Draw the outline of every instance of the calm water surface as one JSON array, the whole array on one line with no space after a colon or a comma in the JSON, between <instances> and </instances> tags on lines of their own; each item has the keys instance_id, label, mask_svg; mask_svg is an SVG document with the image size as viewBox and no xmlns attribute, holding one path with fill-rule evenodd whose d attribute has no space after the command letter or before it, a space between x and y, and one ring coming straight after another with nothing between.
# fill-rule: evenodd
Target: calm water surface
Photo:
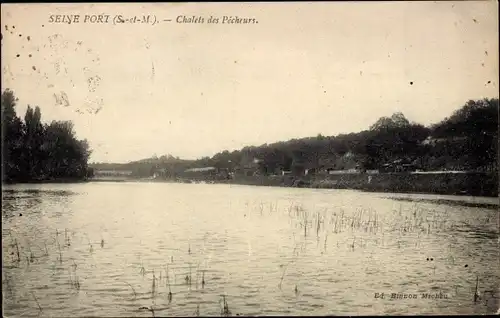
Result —
<instances>
[{"instance_id":1,"label":"calm water surface","mask_svg":"<svg viewBox=\"0 0 500 318\"><path fill-rule=\"evenodd\" d=\"M424 196L427 201L414 202L415 195L405 195L405 200L398 200L383 194L357 192L353 191L220 185L152 183L100 183L50 185L17 185L4 188L2 201L3 307L5 316L173 316L187 315L216 316L223 314L223 298L232 315L332 315L399 314L472 314L495 313L499 306L499 241L497 208L464 206L429 201L439 196ZM454 200L470 200L498 205L498 199L453 197ZM391 293L417 294L418 298L391 299ZM477 278L481 300L473 302ZM445 297L424 299L423 293ZM374 298L375 293L384 293L384 299Z\"/></svg>"}]
</instances>

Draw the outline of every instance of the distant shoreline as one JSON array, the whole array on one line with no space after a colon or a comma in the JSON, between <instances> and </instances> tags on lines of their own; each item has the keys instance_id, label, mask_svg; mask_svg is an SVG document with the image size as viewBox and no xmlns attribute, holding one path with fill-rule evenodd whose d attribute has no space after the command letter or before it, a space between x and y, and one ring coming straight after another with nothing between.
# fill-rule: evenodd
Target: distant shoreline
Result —
<instances>
[{"instance_id":1,"label":"distant shoreline","mask_svg":"<svg viewBox=\"0 0 500 318\"><path fill-rule=\"evenodd\" d=\"M498 174L494 173L440 174L442 175L432 174L383 173L374 175L361 174L343 175L333 175L306 177L280 176L237 176L232 179L215 180L209 177L164 179L147 179L121 178L95 179L90 181L107 182L120 182L124 181L133 182L156 182L179 183L206 183L285 187L333 189L348 189L367 192L413 194L424 194L468 196L498 197Z\"/></svg>"},{"instance_id":2,"label":"distant shoreline","mask_svg":"<svg viewBox=\"0 0 500 318\"><path fill-rule=\"evenodd\" d=\"M4 181L3 180L2 185L6 185L27 184L48 184L59 183L63 184L72 183L85 183L91 181L86 179L85 180L77 179L51 179L49 180L31 180L11 181Z\"/></svg>"},{"instance_id":3,"label":"distant shoreline","mask_svg":"<svg viewBox=\"0 0 500 318\"><path fill-rule=\"evenodd\" d=\"M190 179L186 178L173 179L131 178L115 178L111 177L101 178L91 178L83 180L67 179L45 180L33 180L22 182L6 182L2 184L54 184L104 182L151 182L174 183L191 183L230 184L263 186L308 188L325 189L354 190L366 192L413 194L425 194L467 196L498 197L498 175L494 174L476 174L454 175L450 174L438 175L429 174L419 175L397 174L381 174L368 176L363 174L313 177L270 176L239 176L233 179L217 180L211 180L207 178Z\"/></svg>"}]
</instances>

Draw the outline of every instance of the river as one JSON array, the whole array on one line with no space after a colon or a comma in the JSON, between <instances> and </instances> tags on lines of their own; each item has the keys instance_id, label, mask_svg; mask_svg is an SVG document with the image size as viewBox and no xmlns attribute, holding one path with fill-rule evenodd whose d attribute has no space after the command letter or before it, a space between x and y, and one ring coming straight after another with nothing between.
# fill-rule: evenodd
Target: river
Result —
<instances>
[{"instance_id":1,"label":"river","mask_svg":"<svg viewBox=\"0 0 500 318\"><path fill-rule=\"evenodd\" d=\"M474 314L495 313L499 307L500 270L499 265L498 199L453 197L454 202L464 200L489 204L482 206L465 206L438 201L440 196L425 195L425 201L414 201L420 195L396 195L340 190L265 187L219 184L190 184L130 182L97 182L76 184L20 185L5 186L2 193L3 309L5 316L140 316L144 317L200 315L204 316L235 315L325 315ZM476 280L480 297L474 302ZM391 298L391 293L398 293L400 298Z\"/></svg>"}]
</instances>

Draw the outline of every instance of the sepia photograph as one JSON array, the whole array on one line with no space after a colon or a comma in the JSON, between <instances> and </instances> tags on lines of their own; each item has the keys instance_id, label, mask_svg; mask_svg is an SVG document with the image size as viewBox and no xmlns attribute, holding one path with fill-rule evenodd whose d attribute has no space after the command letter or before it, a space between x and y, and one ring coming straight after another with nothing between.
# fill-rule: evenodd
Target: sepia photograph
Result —
<instances>
[{"instance_id":1,"label":"sepia photograph","mask_svg":"<svg viewBox=\"0 0 500 318\"><path fill-rule=\"evenodd\" d=\"M4 317L81 317L462 315L500 314L499 115L499 41L498 0L471 1L189 2L167 3L1 3L2 312Z\"/></svg>"}]
</instances>

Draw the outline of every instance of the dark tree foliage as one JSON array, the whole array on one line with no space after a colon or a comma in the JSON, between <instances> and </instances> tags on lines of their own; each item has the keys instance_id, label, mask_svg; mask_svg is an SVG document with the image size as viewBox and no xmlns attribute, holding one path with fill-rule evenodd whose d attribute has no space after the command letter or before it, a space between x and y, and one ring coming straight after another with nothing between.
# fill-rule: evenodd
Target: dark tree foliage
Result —
<instances>
[{"instance_id":1,"label":"dark tree foliage","mask_svg":"<svg viewBox=\"0 0 500 318\"><path fill-rule=\"evenodd\" d=\"M450 117L430 127L408 121L402 113L396 113L389 117L381 117L367 130L357 133L343 134L336 136L321 136L297 139L254 147L246 147L238 151L229 152L225 151L205 160L197 161L201 165L210 162L210 165L230 161L232 167L248 165L254 158L260 159L258 168L262 173L273 174L277 169L292 170L297 166L320 169L325 168L342 169L352 165L367 169L378 169L384 164L399 160L414 164L417 168L427 170L453 169L462 170L496 170L498 147L498 99L484 99L482 100L470 101ZM348 161L353 161L349 166Z\"/></svg>"},{"instance_id":2,"label":"dark tree foliage","mask_svg":"<svg viewBox=\"0 0 500 318\"><path fill-rule=\"evenodd\" d=\"M89 146L86 140L78 140L75 136L72 122L66 122L54 121L48 125L41 122L41 112L39 107L33 108L29 105L24 118L24 123L17 115L15 109L18 100L11 90L5 90L1 96L2 119L2 181L9 182L21 182L42 181L64 179L86 179L90 171L87 164L90 154Z\"/></svg>"},{"instance_id":3,"label":"dark tree foliage","mask_svg":"<svg viewBox=\"0 0 500 318\"><path fill-rule=\"evenodd\" d=\"M434 160L440 160L440 166L466 167L467 169L486 170L497 171L498 137L498 119L499 103L498 99L483 99L481 100L470 100L460 109L454 112L451 117L445 119L432 127L432 137L441 140L431 150L431 154ZM447 160L438 159L446 156Z\"/></svg>"},{"instance_id":4,"label":"dark tree foliage","mask_svg":"<svg viewBox=\"0 0 500 318\"><path fill-rule=\"evenodd\" d=\"M256 146L245 147L240 150L230 151L226 150L216 154L212 157L204 157L194 161L165 156L158 158L152 158L121 165L98 164L92 165L98 169L123 169L132 170L136 176L149 176L160 167L166 169L170 177L182 173L186 168L207 167L226 168L231 170L248 169L267 175L279 173L283 170L290 171L301 171L305 169L348 169L356 167L363 169L379 169L385 164L397 161L411 163L418 169L429 170L451 169L456 170L497 171L498 135L498 99L483 99L468 102L448 118L430 127L408 121L402 113L396 113L389 117L381 117L367 130L355 133L326 136L319 134L315 137L310 137Z\"/></svg>"}]
</instances>

